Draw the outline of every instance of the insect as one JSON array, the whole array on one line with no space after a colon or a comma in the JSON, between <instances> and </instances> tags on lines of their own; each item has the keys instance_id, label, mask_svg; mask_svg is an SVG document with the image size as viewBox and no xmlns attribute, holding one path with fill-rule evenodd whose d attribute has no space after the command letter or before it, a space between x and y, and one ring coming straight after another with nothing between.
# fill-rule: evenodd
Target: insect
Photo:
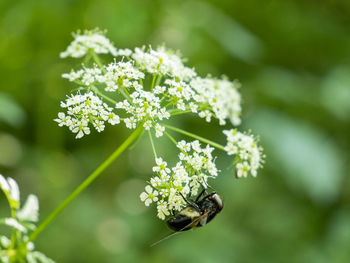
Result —
<instances>
[{"instance_id":1,"label":"insect","mask_svg":"<svg viewBox=\"0 0 350 263\"><path fill-rule=\"evenodd\" d=\"M201 227L205 225L211 221L223 208L223 202L221 198L214 189L210 187L213 191L209 194L206 189L202 184L203 189L194 201L188 200L180 193L183 198L188 205L178 213L166 221L169 228L175 231L169 235L157 242L152 245L153 246L166 239L180 232L189 230L197 227Z\"/></svg>"}]
</instances>

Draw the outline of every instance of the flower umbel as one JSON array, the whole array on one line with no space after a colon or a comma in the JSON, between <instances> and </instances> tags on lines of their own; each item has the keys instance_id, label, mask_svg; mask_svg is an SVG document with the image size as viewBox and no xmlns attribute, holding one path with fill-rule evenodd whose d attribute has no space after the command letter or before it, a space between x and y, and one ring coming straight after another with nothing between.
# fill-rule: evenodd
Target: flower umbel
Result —
<instances>
[{"instance_id":1,"label":"flower umbel","mask_svg":"<svg viewBox=\"0 0 350 263\"><path fill-rule=\"evenodd\" d=\"M150 185L146 186L146 194L144 191L140 196L141 200L146 202L147 207L152 202L148 196L148 194L152 194L153 188L159 198L157 205L158 217L164 220L166 216L170 214L170 211L178 211L186 204L182 196L194 197L196 196L201 185L207 185L208 178L214 178L219 174L212 155L213 148L208 145L206 147L202 148L198 140L191 142L187 142L183 140L176 145L181 151L178 156L180 160L171 169L167 167L167 163L160 157L155 160L157 165L153 167L153 172L156 172L157 175L150 179ZM155 203L157 200L153 200Z\"/></svg>"},{"instance_id":2,"label":"flower umbel","mask_svg":"<svg viewBox=\"0 0 350 263\"><path fill-rule=\"evenodd\" d=\"M112 125L123 123L127 129L146 131L149 135L156 164L153 168L154 175L140 195L140 199L147 206L156 202L158 217L163 220L173 212L181 210L186 204L184 198L195 198L201 186L207 186L208 180L217 178L219 172L212 154L214 147L224 151L229 155L235 155L234 162L237 177L246 177L250 174L255 177L263 162L262 150L257 144L257 140L251 135L242 133L234 129L224 131L228 141L225 146L167 124L179 115L191 115L219 125L227 125L238 126L241 122L241 96L239 92L241 84L237 81L231 81L227 78L202 77L197 74L194 68L186 66L180 54L163 46L155 48L142 46L132 49L117 49L99 29L73 34L74 40L61 55L62 58L69 57L84 58L84 65L61 76L76 85L76 91L60 104L65 112L60 112L55 120L59 126L66 126L75 134L77 139L81 138L95 130L100 133L104 131L108 123ZM162 157L158 156L152 137L161 137L165 135L175 144L179 152L177 162L171 166ZM176 140L168 133L168 129L193 138L194 141ZM103 56L104 62L98 54L109 54L113 57Z\"/></svg>"},{"instance_id":3,"label":"flower umbel","mask_svg":"<svg viewBox=\"0 0 350 263\"><path fill-rule=\"evenodd\" d=\"M12 228L12 234L11 239L3 235L0 235L0 262L30 262L55 263L43 254L34 250L34 245L32 242L28 242L28 234L36 228L34 223L38 221L39 203L37 197L34 195L30 194L22 208L20 208L20 194L18 186L15 180L10 177L6 179L0 174L0 189L4 192L11 210L11 217L0 218L0 224L4 224Z\"/></svg>"},{"instance_id":4,"label":"flower umbel","mask_svg":"<svg viewBox=\"0 0 350 263\"><path fill-rule=\"evenodd\" d=\"M239 132L236 129L226 130L223 131L227 138L227 146L226 144L225 149L229 155L235 155L236 172L237 178L243 177L247 177L249 173L254 177L258 176L257 175L257 171L262 165L264 157L262 153L262 148L257 145L257 140L251 135L244 134Z\"/></svg>"}]
</instances>

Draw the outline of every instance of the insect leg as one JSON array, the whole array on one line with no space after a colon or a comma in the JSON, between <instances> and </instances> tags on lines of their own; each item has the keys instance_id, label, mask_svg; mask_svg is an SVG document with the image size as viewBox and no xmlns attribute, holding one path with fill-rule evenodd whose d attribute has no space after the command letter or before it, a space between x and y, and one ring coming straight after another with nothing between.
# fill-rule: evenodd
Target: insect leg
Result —
<instances>
[{"instance_id":1,"label":"insect leg","mask_svg":"<svg viewBox=\"0 0 350 263\"><path fill-rule=\"evenodd\" d=\"M197 203L200 198L204 193L205 192L207 194L206 190L203 186L202 184L203 189L200 193L195 200L195 203Z\"/></svg>"},{"instance_id":2,"label":"insect leg","mask_svg":"<svg viewBox=\"0 0 350 263\"><path fill-rule=\"evenodd\" d=\"M196 210L201 211L199 207L196 203L188 201L183 195L180 191L179 193L187 204L195 208Z\"/></svg>"}]
</instances>

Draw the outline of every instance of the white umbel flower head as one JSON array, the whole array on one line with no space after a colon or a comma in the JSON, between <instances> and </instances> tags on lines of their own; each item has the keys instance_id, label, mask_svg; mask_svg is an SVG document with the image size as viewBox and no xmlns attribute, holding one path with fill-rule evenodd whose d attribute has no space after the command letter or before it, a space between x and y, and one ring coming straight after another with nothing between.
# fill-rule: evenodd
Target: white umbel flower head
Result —
<instances>
[{"instance_id":1,"label":"white umbel flower head","mask_svg":"<svg viewBox=\"0 0 350 263\"><path fill-rule=\"evenodd\" d=\"M155 159L157 165L153 167L153 171L158 174L150 180L150 185L145 186L149 194L154 190L158 193L159 200L157 204L158 217L163 220L169 215L171 210L179 211L184 207L185 201L181 195L194 198L198 193L198 191L202 184L207 185L208 178L214 178L218 175L218 171L214 162L215 159L212 155L213 148L208 145L202 149L200 142L199 141L187 142L182 140L177 145L181 152L179 155L179 160L173 168L168 168L167 162L166 162L160 157ZM148 198L148 194L144 192L140 195L142 202ZM149 201L145 204L148 206L151 202Z\"/></svg>"},{"instance_id":2,"label":"white umbel flower head","mask_svg":"<svg viewBox=\"0 0 350 263\"><path fill-rule=\"evenodd\" d=\"M238 91L240 85L237 81L233 82L226 79L200 78L199 77L194 79L190 83L191 87L197 92L196 103L199 109L198 114L201 118L205 118L207 122L211 122L211 117L214 117L219 120L219 125L226 125L226 119L229 119L233 125L238 126L241 122L240 118L241 112L241 97Z\"/></svg>"},{"instance_id":3,"label":"white umbel flower head","mask_svg":"<svg viewBox=\"0 0 350 263\"><path fill-rule=\"evenodd\" d=\"M114 56L118 55L117 49L116 49L108 38L106 38L104 32L97 30L85 30L83 33L79 32L73 34L74 40L70 44L65 51L60 53L60 57L63 58L70 57L77 58L85 56L90 50L97 54L105 54L109 53Z\"/></svg>"},{"instance_id":4,"label":"white umbel flower head","mask_svg":"<svg viewBox=\"0 0 350 263\"><path fill-rule=\"evenodd\" d=\"M150 48L149 51L145 51L145 48L136 48L132 56L132 57L136 62L140 69L152 74L157 73L163 75L168 75L172 77L176 77L182 80L189 80L197 75L194 70L184 66L181 57L175 53L171 50L167 50L164 46L162 46L155 49Z\"/></svg>"},{"instance_id":5,"label":"white umbel flower head","mask_svg":"<svg viewBox=\"0 0 350 263\"><path fill-rule=\"evenodd\" d=\"M227 138L227 143L225 147L226 152L230 155L236 155L235 159L236 169L236 174L238 178L247 177L250 173L253 177L257 177L257 171L262 165L264 161L264 156L262 153L262 148L258 146L257 140L251 135L245 134L237 131L237 129L233 129L229 130L225 130L223 131Z\"/></svg>"},{"instance_id":6,"label":"white umbel flower head","mask_svg":"<svg viewBox=\"0 0 350 263\"><path fill-rule=\"evenodd\" d=\"M113 112L113 108L110 107L105 103L97 96L93 92L89 92L81 95L80 93L70 96L65 102L61 102L61 107L67 110L67 115L62 112L58 113L58 118L54 120L58 122L59 126L67 126L72 132L77 134L76 139L81 138L85 135L90 134L90 130L89 123L99 132L104 130L106 121L112 125L120 123L120 117Z\"/></svg>"}]
</instances>

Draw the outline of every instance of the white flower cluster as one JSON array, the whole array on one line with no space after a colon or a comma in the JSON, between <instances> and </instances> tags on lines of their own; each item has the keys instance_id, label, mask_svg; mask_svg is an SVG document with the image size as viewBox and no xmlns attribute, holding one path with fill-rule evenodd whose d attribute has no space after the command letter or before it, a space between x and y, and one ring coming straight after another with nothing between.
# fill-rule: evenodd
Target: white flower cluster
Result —
<instances>
[{"instance_id":1,"label":"white flower cluster","mask_svg":"<svg viewBox=\"0 0 350 263\"><path fill-rule=\"evenodd\" d=\"M226 144L225 149L229 155L235 155L236 172L237 178L243 177L247 177L249 173L254 177L258 176L257 175L257 171L262 165L264 156L262 154L262 148L258 146L255 138L251 135L244 134L239 132L236 129L226 130L223 131L227 138L227 146Z\"/></svg>"},{"instance_id":2,"label":"white flower cluster","mask_svg":"<svg viewBox=\"0 0 350 263\"><path fill-rule=\"evenodd\" d=\"M64 52L60 52L60 57L63 58L69 57L78 58L85 56L90 50L97 54L107 54L109 53L114 56L118 55L117 49L113 45L108 38L106 38L103 32L96 30L88 31L90 30L85 30L82 34L79 32L73 34L74 39Z\"/></svg>"},{"instance_id":3,"label":"white flower cluster","mask_svg":"<svg viewBox=\"0 0 350 263\"><path fill-rule=\"evenodd\" d=\"M194 69L185 66L182 59L177 53L167 49L163 46L156 49L136 48L132 51L128 49L119 50L113 47L108 39L99 31L87 31L83 34L74 35L75 39L61 57L71 56L76 57L85 56L89 49L95 62L91 68L84 64L82 69L63 74L64 78L79 85L80 93L67 100L81 100L83 103L77 103L68 109L68 114L60 112L58 121L60 126L68 126L72 132L77 133L76 138L80 138L91 132L88 123L92 123L98 132L104 130L104 121L109 120L111 124L119 124L119 117L115 110L124 109L128 115L123 119L127 127L133 129L138 125L142 125L146 129L154 128L157 138L163 134L164 128L160 122L164 119L168 119L173 115L189 113L194 113L209 122L213 119L218 119L223 126L228 118L235 125L240 125L241 99L238 90L239 84L225 79L203 78L198 77ZM115 56L122 56L121 61L115 61L104 66L98 58L97 53L110 53ZM97 95L90 95L95 97L96 104L84 105L84 98L91 96L82 93L92 94L91 90ZM67 102L60 104L65 108ZM103 104L102 100L110 105ZM107 113L112 117L107 118Z\"/></svg>"},{"instance_id":4,"label":"white flower cluster","mask_svg":"<svg viewBox=\"0 0 350 263\"><path fill-rule=\"evenodd\" d=\"M127 128L131 129L135 129L138 123L139 122L143 123L144 130L150 130L151 126L155 128L156 137L162 136L165 128L158 123L157 124L157 120L169 119L170 114L165 107L160 107L160 99L151 92L145 91L141 89L138 89L129 96L132 98L131 104L126 100L117 103L116 108L120 109L124 109L127 113L132 115L129 117L124 119Z\"/></svg>"},{"instance_id":5,"label":"white flower cluster","mask_svg":"<svg viewBox=\"0 0 350 263\"><path fill-rule=\"evenodd\" d=\"M136 47L132 57L136 62L140 69L152 74L169 75L167 76L178 78L181 80L189 80L196 76L196 72L192 69L185 66L184 65L181 58L176 54L162 46L157 48L156 50L150 49L149 51L145 51L145 48L137 48Z\"/></svg>"},{"instance_id":6,"label":"white flower cluster","mask_svg":"<svg viewBox=\"0 0 350 263\"><path fill-rule=\"evenodd\" d=\"M84 68L77 71L72 71L68 73L63 74L62 77L67 79L72 82L76 82L77 84L95 88L95 86L99 85L103 85L105 91L111 92L115 92L119 88L132 88L130 87L138 88L142 88L138 81L139 80L144 78L144 74L134 67L131 61L124 62L122 61L118 62L114 61L101 69L96 66L92 68Z\"/></svg>"},{"instance_id":7,"label":"white flower cluster","mask_svg":"<svg viewBox=\"0 0 350 263\"><path fill-rule=\"evenodd\" d=\"M224 79L200 78L199 77L194 79L190 82L191 87L198 93L197 101L201 109L199 112L199 116L206 119L206 121L210 122L212 117L218 118L220 125L226 125L226 119L230 119L231 123L236 126L241 123L240 117L241 111L241 97L238 91L240 84L237 82L232 82L228 80Z\"/></svg>"},{"instance_id":8,"label":"white flower cluster","mask_svg":"<svg viewBox=\"0 0 350 263\"><path fill-rule=\"evenodd\" d=\"M120 117L114 113L112 108L105 103L97 96L92 92L87 92L89 93L72 95L72 97L68 97L65 102L61 102L61 107L67 109L67 116L65 113L61 112L58 113L58 118L54 120L58 122L59 126L67 126L73 133L77 133L76 138L80 138L85 135L90 134L89 124L92 124L95 129L99 132L103 131L105 127L105 121L113 125L120 123Z\"/></svg>"},{"instance_id":9,"label":"white flower cluster","mask_svg":"<svg viewBox=\"0 0 350 263\"><path fill-rule=\"evenodd\" d=\"M6 179L0 174L0 189L2 190L6 197L12 212L11 217L5 218L0 218L0 224L4 224L12 228L21 233L21 235L17 235L14 237L21 240L16 240L16 244L23 243L27 243L27 249L20 251L25 251L25 255L21 255L25 262L36 263L54 263L53 261L38 251L34 251L34 244L28 241L28 232L33 230L37 227L33 224L38 221L39 203L37 197L34 195L30 194L22 208L20 208L20 192L16 181L10 177ZM12 240L5 236L0 235L0 257L0 262L8 263L12 262L11 256L15 253L12 252L15 248Z\"/></svg>"},{"instance_id":10,"label":"white flower cluster","mask_svg":"<svg viewBox=\"0 0 350 263\"><path fill-rule=\"evenodd\" d=\"M218 173L212 154L213 148L208 145L203 149L198 141L194 141L190 143L183 140L178 143L177 147L181 150L179 157L180 161L172 168L168 168L167 163L161 158L156 158L156 165L153 169L153 171L158 174L150 180L150 185L147 185L144 192L140 194L140 199L148 206L153 202L157 202L158 217L164 220L166 216L170 215L170 211L179 211L186 204L181 194L185 197L196 197L201 184L206 185L208 178L215 178Z\"/></svg>"}]
</instances>

